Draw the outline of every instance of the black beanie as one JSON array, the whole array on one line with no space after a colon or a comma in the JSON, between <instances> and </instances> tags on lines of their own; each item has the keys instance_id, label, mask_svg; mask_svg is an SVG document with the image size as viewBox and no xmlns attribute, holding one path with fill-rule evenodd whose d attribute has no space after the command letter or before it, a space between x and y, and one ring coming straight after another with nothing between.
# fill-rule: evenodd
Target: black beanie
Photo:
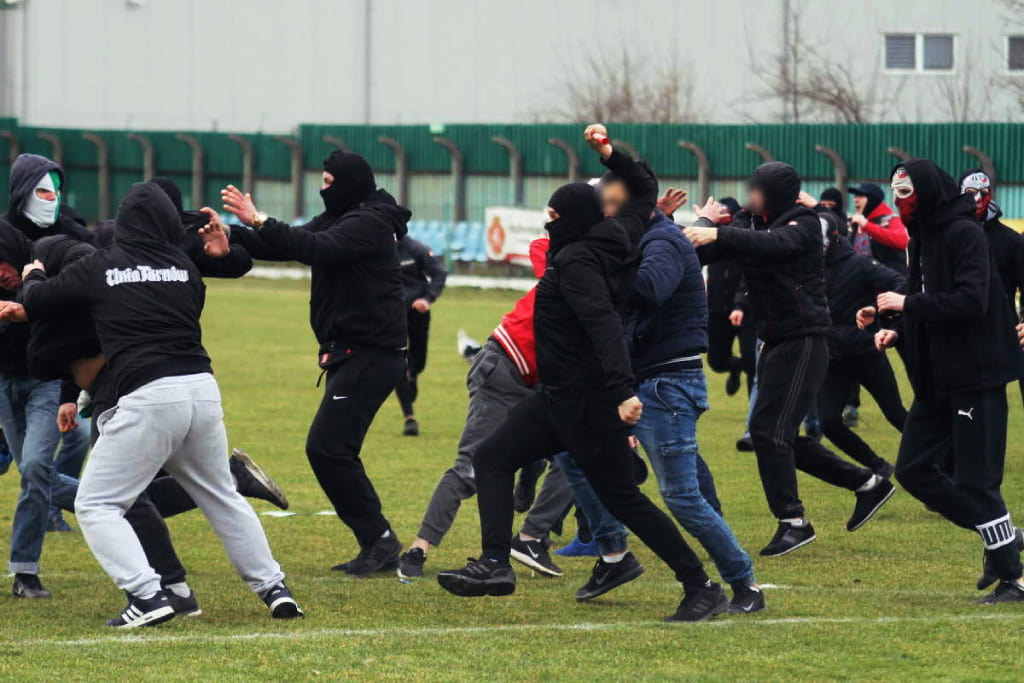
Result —
<instances>
[{"instance_id":1,"label":"black beanie","mask_svg":"<svg viewBox=\"0 0 1024 683\"><path fill-rule=\"evenodd\" d=\"M764 195L765 209L767 216L772 219L793 208L798 198L801 187L801 178L793 167L783 162L772 161L761 164L754 172L749 182L749 186L759 188Z\"/></svg>"},{"instance_id":2,"label":"black beanie","mask_svg":"<svg viewBox=\"0 0 1024 683\"><path fill-rule=\"evenodd\" d=\"M320 192L324 202L327 213L333 215L341 215L354 208L364 201L376 188L374 173L368 162L360 155L350 152L336 150L323 162L324 170L334 177L332 184Z\"/></svg>"},{"instance_id":3,"label":"black beanie","mask_svg":"<svg viewBox=\"0 0 1024 683\"><path fill-rule=\"evenodd\" d=\"M559 188L551 195L548 204L559 216L556 220L550 221L547 225L551 240L550 249L554 253L567 244L580 238L593 226L604 218L597 192L589 183L578 182L564 185Z\"/></svg>"}]
</instances>

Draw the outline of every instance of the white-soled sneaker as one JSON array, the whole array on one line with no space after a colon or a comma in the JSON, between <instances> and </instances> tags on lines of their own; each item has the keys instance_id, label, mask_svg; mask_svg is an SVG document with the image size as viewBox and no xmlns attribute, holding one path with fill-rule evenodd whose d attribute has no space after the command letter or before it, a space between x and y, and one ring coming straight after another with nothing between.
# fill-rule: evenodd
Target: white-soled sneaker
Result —
<instances>
[{"instance_id":1,"label":"white-soled sneaker","mask_svg":"<svg viewBox=\"0 0 1024 683\"><path fill-rule=\"evenodd\" d=\"M109 627L129 629L144 626L153 626L173 619L176 613L165 593L161 591L149 599L144 599L128 594L128 604L119 616L106 622Z\"/></svg>"}]
</instances>

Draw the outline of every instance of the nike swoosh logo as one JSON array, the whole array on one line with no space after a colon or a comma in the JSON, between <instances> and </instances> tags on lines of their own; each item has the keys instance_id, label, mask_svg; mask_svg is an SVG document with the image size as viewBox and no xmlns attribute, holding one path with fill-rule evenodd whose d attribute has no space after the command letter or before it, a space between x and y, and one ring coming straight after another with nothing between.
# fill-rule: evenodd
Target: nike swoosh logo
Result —
<instances>
[{"instance_id":1,"label":"nike swoosh logo","mask_svg":"<svg viewBox=\"0 0 1024 683\"><path fill-rule=\"evenodd\" d=\"M527 549L530 555L535 559L539 558L539 554L534 551L531 546L527 546Z\"/></svg>"},{"instance_id":2,"label":"nike swoosh logo","mask_svg":"<svg viewBox=\"0 0 1024 683\"><path fill-rule=\"evenodd\" d=\"M611 574L607 574L599 578L595 576L595 583L599 586L604 584L610 575Z\"/></svg>"},{"instance_id":3,"label":"nike swoosh logo","mask_svg":"<svg viewBox=\"0 0 1024 683\"><path fill-rule=\"evenodd\" d=\"M350 398L347 396L342 396L334 395L333 398L333 400L342 400Z\"/></svg>"},{"instance_id":4,"label":"nike swoosh logo","mask_svg":"<svg viewBox=\"0 0 1024 683\"><path fill-rule=\"evenodd\" d=\"M746 613L748 613L752 612L754 608L754 604L749 604L741 607L742 611Z\"/></svg>"}]
</instances>

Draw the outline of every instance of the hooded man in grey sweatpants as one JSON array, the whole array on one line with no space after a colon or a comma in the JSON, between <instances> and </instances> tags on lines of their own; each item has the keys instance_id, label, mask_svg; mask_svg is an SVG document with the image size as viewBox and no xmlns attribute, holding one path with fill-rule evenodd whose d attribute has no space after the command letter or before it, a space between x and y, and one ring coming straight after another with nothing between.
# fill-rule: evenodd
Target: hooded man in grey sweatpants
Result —
<instances>
[{"instance_id":1,"label":"hooded man in grey sweatpants","mask_svg":"<svg viewBox=\"0 0 1024 683\"><path fill-rule=\"evenodd\" d=\"M174 617L173 609L124 514L161 468L176 478L206 515L239 574L262 598L276 618L292 618L304 615L283 582L284 575L272 555L265 534L253 510L235 489L226 458L227 442L219 390L201 339L200 317L206 291L195 264L178 246L185 235L179 214L163 189L153 182L135 184L119 208L112 247L84 257L49 281L38 261L26 267L21 304L6 302L0 307L0 319L22 322L59 316L70 307L86 306L93 320L118 399L116 406L98 417L99 436L82 478L75 506L86 542L105 571L129 596L128 606L108 625L127 628L164 622ZM213 257L228 247L222 228L217 222L202 229L206 252Z\"/></svg>"}]
</instances>

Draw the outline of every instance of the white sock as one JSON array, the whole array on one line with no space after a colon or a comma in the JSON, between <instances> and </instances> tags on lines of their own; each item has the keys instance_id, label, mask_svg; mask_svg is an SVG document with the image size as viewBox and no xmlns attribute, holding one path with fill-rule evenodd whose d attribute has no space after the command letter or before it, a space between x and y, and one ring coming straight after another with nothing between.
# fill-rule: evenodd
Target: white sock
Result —
<instances>
[{"instance_id":1,"label":"white sock","mask_svg":"<svg viewBox=\"0 0 1024 683\"><path fill-rule=\"evenodd\" d=\"M879 475L872 474L868 480L860 487L855 491L859 493L869 491L879 484L883 480Z\"/></svg>"},{"instance_id":2,"label":"white sock","mask_svg":"<svg viewBox=\"0 0 1024 683\"><path fill-rule=\"evenodd\" d=\"M780 522L786 523L794 527L801 528L807 524L806 518L786 518L784 519L780 519Z\"/></svg>"},{"instance_id":3,"label":"white sock","mask_svg":"<svg viewBox=\"0 0 1024 683\"><path fill-rule=\"evenodd\" d=\"M531 541L540 541L541 539L527 535L524 533L520 532L518 536L520 541L528 542Z\"/></svg>"},{"instance_id":4,"label":"white sock","mask_svg":"<svg viewBox=\"0 0 1024 683\"><path fill-rule=\"evenodd\" d=\"M624 550L624 552L608 555L602 554L601 558L603 562L609 564L613 564L621 562L624 558L627 553Z\"/></svg>"},{"instance_id":5,"label":"white sock","mask_svg":"<svg viewBox=\"0 0 1024 683\"><path fill-rule=\"evenodd\" d=\"M145 595L141 595L135 596L142 600L150 600L154 598L155 597L157 593L156 592L152 592L150 593Z\"/></svg>"},{"instance_id":6,"label":"white sock","mask_svg":"<svg viewBox=\"0 0 1024 683\"><path fill-rule=\"evenodd\" d=\"M169 584L164 587L180 597L186 598L191 594L191 590L186 582L181 582L177 583Z\"/></svg>"},{"instance_id":7,"label":"white sock","mask_svg":"<svg viewBox=\"0 0 1024 683\"><path fill-rule=\"evenodd\" d=\"M391 531L389 527L383 534L382 534L380 538L389 538L391 535Z\"/></svg>"}]
</instances>

